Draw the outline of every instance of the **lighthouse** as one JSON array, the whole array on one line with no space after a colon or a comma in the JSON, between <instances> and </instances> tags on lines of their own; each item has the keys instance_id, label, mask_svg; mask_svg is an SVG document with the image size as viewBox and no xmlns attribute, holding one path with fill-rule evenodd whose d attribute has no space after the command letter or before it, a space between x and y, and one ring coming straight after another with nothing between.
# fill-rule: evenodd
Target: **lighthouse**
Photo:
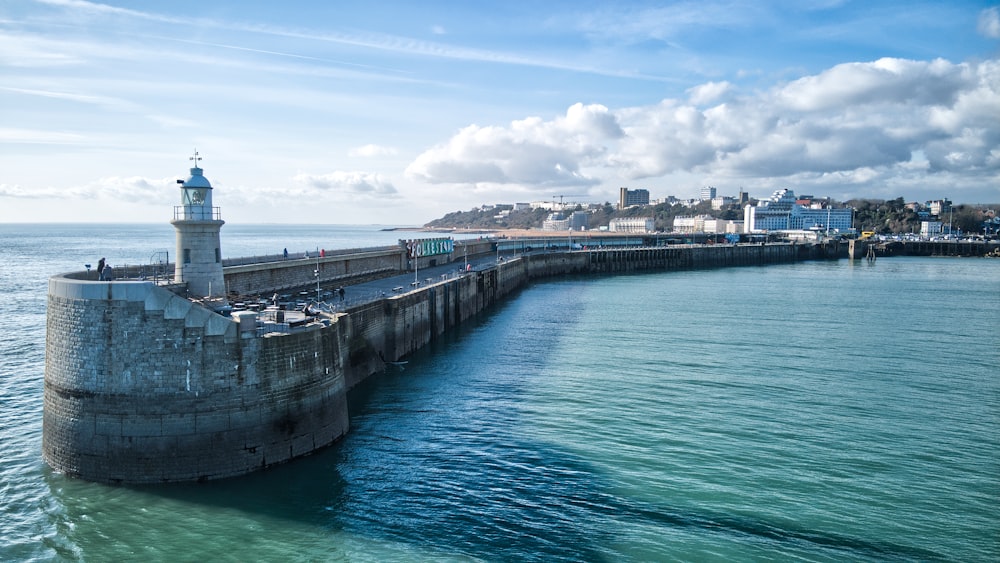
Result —
<instances>
[{"instance_id":1,"label":"lighthouse","mask_svg":"<svg viewBox=\"0 0 1000 563\"><path fill-rule=\"evenodd\" d=\"M174 207L174 217L171 223L176 228L176 252L175 283L186 283L189 294L194 297L226 297L221 254L220 233L222 224L220 208L212 206L212 186L198 165L201 158L196 150L191 158L194 164L187 179L177 181L181 186L181 205Z\"/></svg>"}]
</instances>

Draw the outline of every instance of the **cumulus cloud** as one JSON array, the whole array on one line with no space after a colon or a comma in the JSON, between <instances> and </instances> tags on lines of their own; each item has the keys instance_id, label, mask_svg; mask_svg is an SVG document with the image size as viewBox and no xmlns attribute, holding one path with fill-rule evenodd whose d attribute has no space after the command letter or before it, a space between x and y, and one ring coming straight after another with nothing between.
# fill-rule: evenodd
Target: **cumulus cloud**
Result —
<instances>
[{"instance_id":1,"label":"cumulus cloud","mask_svg":"<svg viewBox=\"0 0 1000 563\"><path fill-rule=\"evenodd\" d=\"M625 126L626 138L613 158L634 177L650 177L678 170L705 171L743 177L777 177L803 173L825 173L899 164L908 162L916 149L926 152L932 169L996 168L988 157L988 147L995 147L1000 124L1000 69L996 61L975 64L954 64L939 60L927 62L888 59L871 62L838 65L818 75L803 78L763 93L747 96L704 110L668 101L653 108L631 109ZM964 158L941 156L959 152Z\"/></svg>"},{"instance_id":2,"label":"cumulus cloud","mask_svg":"<svg viewBox=\"0 0 1000 563\"><path fill-rule=\"evenodd\" d=\"M532 117L512 122L509 127L485 127L471 125L461 130L445 144L436 146L420 155L409 165L406 172L410 177L430 183L489 184L513 184L543 187L554 186L585 186L597 184L599 180L582 172L582 167L599 160L607 151L607 143L623 136L623 132L614 115L604 106L577 103L569 108L566 114L550 121Z\"/></svg>"},{"instance_id":3,"label":"cumulus cloud","mask_svg":"<svg viewBox=\"0 0 1000 563\"><path fill-rule=\"evenodd\" d=\"M724 81L722 82L711 82L697 86L688 90L689 98L689 102L694 105L699 106L715 102L725 95L733 86L729 83Z\"/></svg>"},{"instance_id":4,"label":"cumulus cloud","mask_svg":"<svg viewBox=\"0 0 1000 563\"><path fill-rule=\"evenodd\" d=\"M378 173L370 173L354 171L338 171L319 175L300 173L293 178L296 183L306 187L317 195L329 196L333 199L355 199L359 197L376 197L380 198L395 195L397 191L393 184Z\"/></svg>"},{"instance_id":5,"label":"cumulus cloud","mask_svg":"<svg viewBox=\"0 0 1000 563\"><path fill-rule=\"evenodd\" d=\"M654 105L610 110L604 106L575 104L565 114L547 121L536 117L513 122L506 127L469 125L446 142L421 154L406 170L412 178L433 184L512 185L538 190L557 185L587 186L619 179L648 179L679 173L765 185L778 179L826 183L838 181L846 183L904 181L931 183L926 176L949 173L954 181L976 177L996 180L1000 175L1000 61L955 64L944 60L920 61L887 58L865 63L848 63L762 91L742 93L730 83L708 83L688 90L688 100L666 99ZM920 166L911 165L915 154L920 154Z\"/></svg>"},{"instance_id":6,"label":"cumulus cloud","mask_svg":"<svg viewBox=\"0 0 1000 563\"><path fill-rule=\"evenodd\" d=\"M978 19L977 30L981 35L996 39L1000 38L1000 8L996 7L992 7L983 10L980 14Z\"/></svg>"},{"instance_id":7,"label":"cumulus cloud","mask_svg":"<svg viewBox=\"0 0 1000 563\"><path fill-rule=\"evenodd\" d=\"M860 106L877 107L883 103L896 104L911 102L921 106L949 105L958 93L970 86L974 78L968 75L965 65L955 65L940 59L930 62L883 58L871 63L851 63L841 64L817 75L796 80L780 89L775 100L793 111L815 112Z\"/></svg>"}]
</instances>

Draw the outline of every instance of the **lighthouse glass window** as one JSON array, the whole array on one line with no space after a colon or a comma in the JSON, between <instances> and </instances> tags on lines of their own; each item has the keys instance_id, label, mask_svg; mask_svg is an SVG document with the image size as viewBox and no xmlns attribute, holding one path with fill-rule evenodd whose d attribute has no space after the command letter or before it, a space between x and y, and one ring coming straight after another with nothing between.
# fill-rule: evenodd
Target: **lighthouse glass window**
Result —
<instances>
[{"instance_id":1,"label":"lighthouse glass window","mask_svg":"<svg viewBox=\"0 0 1000 563\"><path fill-rule=\"evenodd\" d=\"M184 189L184 205L200 205L204 203L205 197L205 189Z\"/></svg>"}]
</instances>

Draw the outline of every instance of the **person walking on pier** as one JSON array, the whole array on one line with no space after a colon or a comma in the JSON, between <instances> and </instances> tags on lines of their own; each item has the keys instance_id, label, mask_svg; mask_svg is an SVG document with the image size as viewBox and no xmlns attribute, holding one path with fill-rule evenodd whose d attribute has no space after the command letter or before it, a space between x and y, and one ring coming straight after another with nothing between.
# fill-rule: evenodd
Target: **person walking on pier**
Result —
<instances>
[{"instance_id":1,"label":"person walking on pier","mask_svg":"<svg viewBox=\"0 0 1000 563\"><path fill-rule=\"evenodd\" d=\"M97 272L99 276L99 281L104 281L104 270L106 259L103 257L99 259L97 267Z\"/></svg>"}]
</instances>

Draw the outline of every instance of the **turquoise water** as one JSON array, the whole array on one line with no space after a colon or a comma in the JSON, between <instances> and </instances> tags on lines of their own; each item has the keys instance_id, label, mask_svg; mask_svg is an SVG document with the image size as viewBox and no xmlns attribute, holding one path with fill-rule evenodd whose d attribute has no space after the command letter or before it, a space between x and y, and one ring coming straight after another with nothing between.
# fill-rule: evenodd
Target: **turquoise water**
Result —
<instances>
[{"instance_id":1,"label":"turquoise water","mask_svg":"<svg viewBox=\"0 0 1000 563\"><path fill-rule=\"evenodd\" d=\"M52 273L71 269L96 241L90 227L0 227L0 252L5 263L24 265L0 271L0 285L10 297L0 321L0 560L453 561L957 560L996 561L1000 555L1000 260L960 258L891 258L875 262L816 262L765 267L558 280L534 285L494 311L351 392L351 434L328 450L264 473L210 484L143 488L109 487L65 478L48 470L40 459L45 280ZM138 258L172 234L168 227L103 227L102 235ZM270 254L269 244L293 247L277 238L281 227L251 227L230 241L222 245ZM356 247L325 242L328 237L392 242L399 235L368 228L332 230L315 226L313 247ZM299 227L296 247L308 244L309 227Z\"/></svg>"}]
</instances>

